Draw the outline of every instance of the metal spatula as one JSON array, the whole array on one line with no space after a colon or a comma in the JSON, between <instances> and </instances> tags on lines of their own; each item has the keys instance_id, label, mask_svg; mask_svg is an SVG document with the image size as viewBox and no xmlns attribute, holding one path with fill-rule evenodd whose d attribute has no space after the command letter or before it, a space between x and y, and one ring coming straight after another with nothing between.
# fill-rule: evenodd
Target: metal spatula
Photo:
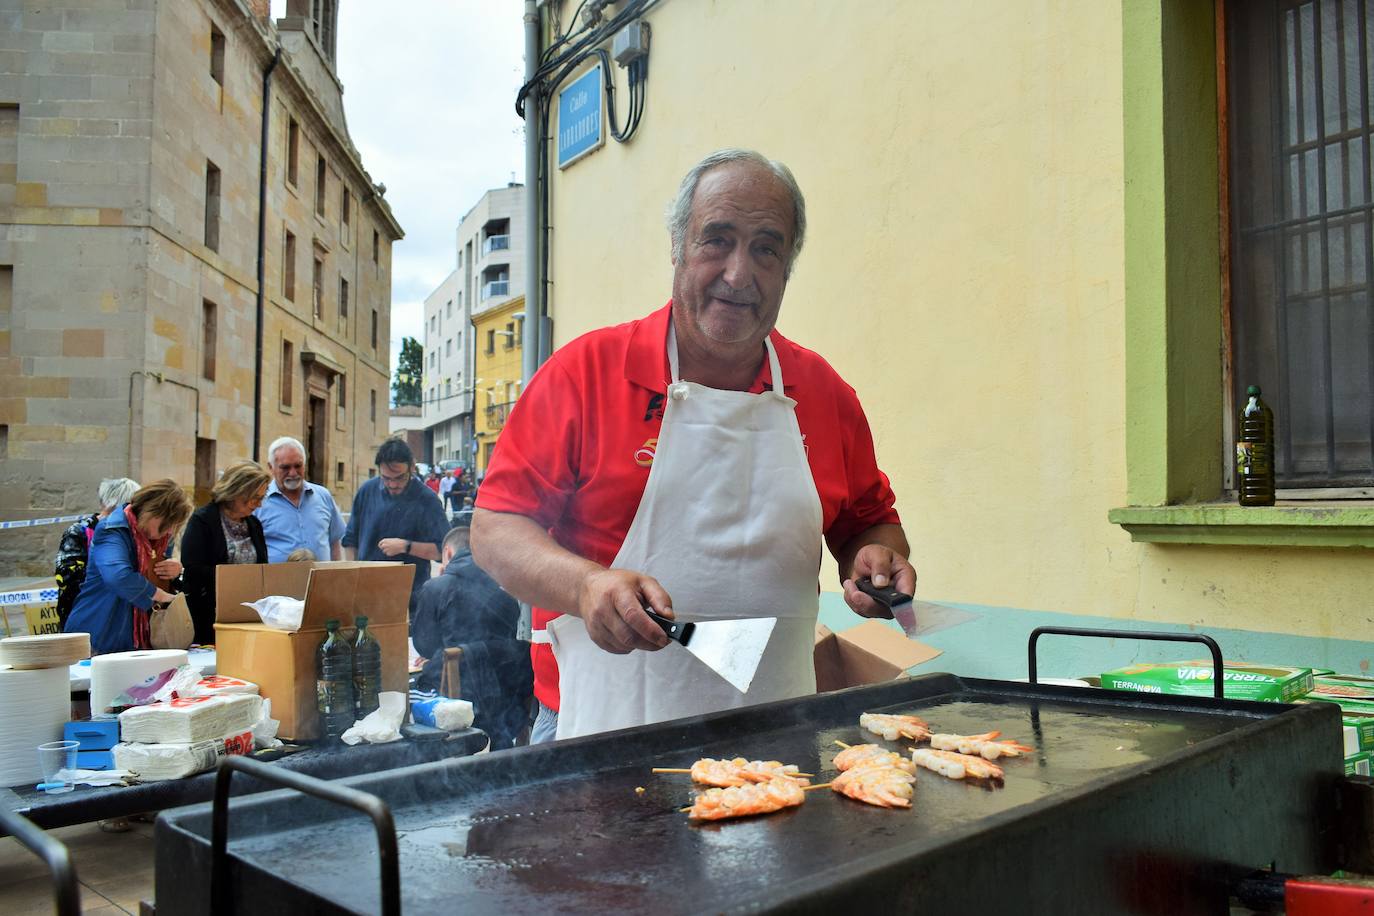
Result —
<instances>
[{"instance_id":1,"label":"metal spatula","mask_svg":"<svg viewBox=\"0 0 1374 916\"><path fill-rule=\"evenodd\" d=\"M685 649L743 693L748 691L777 621L776 617L699 621L682 621L665 618L645 607L646 614L660 626L669 638L681 644Z\"/></svg>"},{"instance_id":2,"label":"metal spatula","mask_svg":"<svg viewBox=\"0 0 1374 916\"><path fill-rule=\"evenodd\" d=\"M892 617L902 627L908 638L915 638L917 627L916 616L912 596L901 592L891 585L884 587L875 586L869 577L863 577L854 582L857 588L891 611Z\"/></svg>"}]
</instances>

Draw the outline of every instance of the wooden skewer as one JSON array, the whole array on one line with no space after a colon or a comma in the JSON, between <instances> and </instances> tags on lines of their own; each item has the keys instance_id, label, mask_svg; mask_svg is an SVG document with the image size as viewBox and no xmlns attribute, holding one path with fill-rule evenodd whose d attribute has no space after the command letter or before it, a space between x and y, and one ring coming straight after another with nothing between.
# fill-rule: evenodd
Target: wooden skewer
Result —
<instances>
[{"instance_id":1,"label":"wooden skewer","mask_svg":"<svg viewBox=\"0 0 1374 916\"><path fill-rule=\"evenodd\" d=\"M695 805L690 805L685 807L679 808L679 812L687 812L693 809Z\"/></svg>"},{"instance_id":2,"label":"wooden skewer","mask_svg":"<svg viewBox=\"0 0 1374 916\"><path fill-rule=\"evenodd\" d=\"M803 787L803 791L809 791L831 787L833 784L831 781L826 783Z\"/></svg>"},{"instance_id":3,"label":"wooden skewer","mask_svg":"<svg viewBox=\"0 0 1374 916\"><path fill-rule=\"evenodd\" d=\"M834 743L839 746L845 749L848 749L852 746L843 742L835 739Z\"/></svg>"},{"instance_id":4,"label":"wooden skewer","mask_svg":"<svg viewBox=\"0 0 1374 916\"><path fill-rule=\"evenodd\" d=\"M651 772L657 774L689 774L693 771L687 768L671 768L657 767L651 769ZM783 777L803 777L810 778L815 776L815 774L798 772L792 773L781 772L776 775Z\"/></svg>"}]
</instances>

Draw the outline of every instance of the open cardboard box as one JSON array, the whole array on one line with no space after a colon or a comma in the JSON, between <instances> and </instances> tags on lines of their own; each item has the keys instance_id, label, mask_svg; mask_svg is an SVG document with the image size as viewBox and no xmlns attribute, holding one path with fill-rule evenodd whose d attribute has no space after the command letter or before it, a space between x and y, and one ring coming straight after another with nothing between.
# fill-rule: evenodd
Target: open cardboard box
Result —
<instances>
[{"instance_id":1,"label":"open cardboard box","mask_svg":"<svg viewBox=\"0 0 1374 916\"><path fill-rule=\"evenodd\" d=\"M407 649L408 637L408 610L414 567L399 562L334 562L220 565L216 575L216 673L253 682L271 703L272 717L280 721L279 735L305 741L319 737L315 653L325 638L325 621L338 618L343 632L351 631L356 615L365 615L382 651L382 691L408 691ZM302 627L294 634L266 627L252 608L242 605L274 594L305 599Z\"/></svg>"},{"instance_id":2,"label":"open cardboard box","mask_svg":"<svg viewBox=\"0 0 1374 916\"><path fill-rule=\"evenodd\" d=\"M932 659L941 654L941 650L913 640L879 620L872 619L837 633L817 623L814 658L818 693L891 680L902 677L907 669Z\"/></svg>"}]
</instances>

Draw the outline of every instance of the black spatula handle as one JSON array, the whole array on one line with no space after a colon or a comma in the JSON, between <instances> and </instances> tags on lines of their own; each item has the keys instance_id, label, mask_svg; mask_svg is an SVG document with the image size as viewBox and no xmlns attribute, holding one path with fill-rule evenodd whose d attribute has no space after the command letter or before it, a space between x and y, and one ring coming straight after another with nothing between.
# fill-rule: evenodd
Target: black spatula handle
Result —
<instances>
[{"instance_id":1,"label":"black spatula handle","mask_svg":"<svg viewBox=\"0 0 1374 916\"><path fill-rule=\"evenodd\" d=\"M913 601L913 596L900 591L893 585L882 587L875 586L870 577L862 577L854 582L858 589L876 600L889 610L896 605Z\"/></svg>"},{"instance_id":2,"label":"black spatula handle","mask_svg":"<svg viewBox=\"0 0 1374 916\"><path fill-rule=\"evenodd\" d=\"M644 611L652 620L662 628L665 634L671 639L678 642L684 646L688 645L695 628L695 623L673 620L662 616L645 606Z\"/></svg>"}]
</instances>

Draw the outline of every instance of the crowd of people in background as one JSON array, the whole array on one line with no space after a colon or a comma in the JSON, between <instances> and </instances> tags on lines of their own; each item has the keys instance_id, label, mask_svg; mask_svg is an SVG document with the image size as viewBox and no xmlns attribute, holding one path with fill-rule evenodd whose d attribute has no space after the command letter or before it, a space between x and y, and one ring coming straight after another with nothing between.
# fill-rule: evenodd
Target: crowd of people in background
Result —
<instances>
[{"instance_id":1,"label":"crowd of people in background","mask_svg":"<svg viewBox=\"0 0 1374 916\"><path fill-rule=\"evenodd\" d=\"M306 449L298 439L284 436L269 445L266 466L246 460L224 468L205 505L195 509L186 488L168 478L143 486L130 479L104 479L97 490L98 511L71 526L63 535L57 558L58 608L64 631L90 633L94 654L153 648L150 619L183 592L194 629L194 644L214 643L216 568L224 565L323 560L402 561L416 568L408 604L414 643L425 662L414 683L418 690L437 691L445 649L462 649L462 698L473 701L477 726L488 731L495 747L510 747L529 729L532 681L528 643L516 637L521 607L470 560L466 526L475 490L462 468L418 474L411 449L400 439L385 440L375 455L376 472L355 493L347 522L327 486L305 480ZM431 563L441 562L440 577L431 581Z\"/></svg>"}]
</instances>

